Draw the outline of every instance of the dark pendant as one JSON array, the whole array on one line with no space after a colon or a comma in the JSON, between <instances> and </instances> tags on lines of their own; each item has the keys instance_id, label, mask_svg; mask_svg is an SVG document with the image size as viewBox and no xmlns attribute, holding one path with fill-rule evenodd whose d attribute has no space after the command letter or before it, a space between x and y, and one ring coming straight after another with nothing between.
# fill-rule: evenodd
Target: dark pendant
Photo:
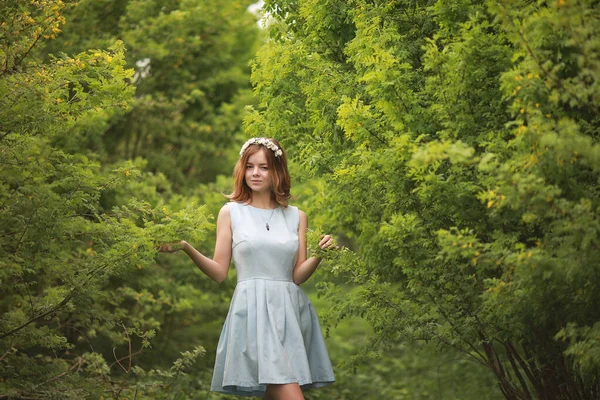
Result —
<instances>
[{"instance_id":1,"label":"dark pendant","mask_svg":"<svg viewBox=\"0 0 600 400\"><path fill-rule=\"evenodd\" d=\"M266 228L269 232L270 228L269 225L270 224L266 223Z\"/></svg>"}]
</instances>

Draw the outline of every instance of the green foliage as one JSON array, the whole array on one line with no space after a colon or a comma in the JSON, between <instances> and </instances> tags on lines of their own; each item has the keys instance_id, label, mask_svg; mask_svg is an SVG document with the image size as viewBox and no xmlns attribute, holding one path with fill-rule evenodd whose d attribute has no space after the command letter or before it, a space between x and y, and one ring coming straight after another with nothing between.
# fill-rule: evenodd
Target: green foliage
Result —
<instances>
[{"instance_id":1,"label":"green foliage","mask_svg":"<svg viewBox=\"0 0 600 400\"><path fill-rule=\"evenodd\" d=\"M278 137L292 156L295 203L310 215L309 251L326 259L313 281L321 297L314 300L324 319L339 383L307 394L307 398L494 398L593 399L600 393L598 231L600 25L596 2L461 1L268 0L265 7L275 19L268 29L268 40L251 66L258 101L243 121L248 135ZM0 398L223 398L208 391L216 342L235 279L234 271L221 289L200 274L183 253L157 254L157 244L186 239L207 255L214 247L211 218L218 212L232 183L226 175L236 159L235 145L245 104L250 104L247 61L255 51L259 33L245 1L98 0L2 2L0 9ZM323 251L315 246L323 232L336 234L340 248Z\"/></svg>"},{"instance_id":2,"label":"green foliage","mask_svg":"<svg viewBox=\"0 0 600 400\"><path fill-rule=\"evenodd\" d=\"M72 47L58 45L56 37L65 22L87 17L79 6L68 9L66 1L7 2L0 5L0 102L0 292L0 398L84 398L152 396L171 399L174 391L201 395L206 392L212 359L205 361L203 342L214 347L221 319L227 309L227 296L202 277L185 259L158 254L158 244L184 239L198 245L213 228L207 207L199 205L199 198L172 193L171 181L146 159L107 154L105 145L111 129L137 107L134 69L129 68L124 43L111 34ZM213 119L221 127L231 126L223 119L236 114L235 107L220 100L223 113ZM61 51L43 58L39 55L52 50L53 42ZM162 157L175 166L175 155ZM228 99L236 99L233 86ZM116 9L122 10L123 3L115 2ZM232 46L239 45L231 36Z\"/></svg>"},{"instance_id":3,"label":"green foliage","mask_svg":"<svg viewBox=\"0 0 600 400\"><path fill-rule=\"evenodd\" d=\"M44 48L43 54L57 54L61 52L79 52L91 48L103 48L116 40L122 40L127 49L127 66L135 72L131 78L135 87L135 96L126 113L112 116L105 125L89 126L77 133L76 149L91 149L109 162L140 157L147 159L149 171L164 173L176 191L190 192L199 183L207 183L231 168L231 148L239 135L244 105L251 103L248 61L255 51L259 37L255 17L245 9L251 2L244 0L179 1L133 0L81 0L64 15L68 21L62 34Z\"/></svg>"},{"instance_id":4,"label":"green foliage","mask_svg":"<svg viewBox=\"0 0 600 400\"><path fill-rule=\"evenodd\" d=\"M457 2L353 1L304 2L268 0L267 7L277 18L270 28L270 38L253 63L253 81L260 103L245 120L251 134L262 132L279 138L305 171L317 178L311 196L325 231L337 231L357 254L331 260L328 273L339 285L323 284L319 288L335 300L329 322L356 315L363 316L373 328L371 349L427 342L468 357L492 372L505 398L593 399L600 391L598 354L593 337L597 330L600 277L597 270L600 225L598 195L600 149L599 136L600 23L595 2L461 1ZM361 284L343 297L338 286L346 282Z\"/></svg>"}]
</instances>

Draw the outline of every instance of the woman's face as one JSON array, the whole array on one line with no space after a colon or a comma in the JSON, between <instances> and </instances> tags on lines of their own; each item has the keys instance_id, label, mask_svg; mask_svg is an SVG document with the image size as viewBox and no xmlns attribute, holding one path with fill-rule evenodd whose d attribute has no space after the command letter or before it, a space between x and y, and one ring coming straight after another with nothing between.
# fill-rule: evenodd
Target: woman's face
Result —
<instances>
[{"instance_id":1,"label":"woman's face","mask_svg":"<svg viewBox=\"0 0 600 400\"><path fill-rule=\"evenodd\" d=\"M272 179L267 162L267 157L265 153L265 149L261 148L260 150L249 157L246 165L245 176L246 184L254 191L260 192L267 191L271 191L272 185Z\"/></svg>"}]
</instances>

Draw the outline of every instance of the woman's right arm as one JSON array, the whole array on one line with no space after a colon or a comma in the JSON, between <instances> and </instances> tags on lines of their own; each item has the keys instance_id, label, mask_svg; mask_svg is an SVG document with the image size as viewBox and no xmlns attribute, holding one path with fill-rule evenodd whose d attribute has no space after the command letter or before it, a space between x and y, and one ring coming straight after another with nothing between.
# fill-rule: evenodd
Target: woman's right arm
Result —
<instances>
[{"instance_id":1,"label":"woman's right arm","mask_svg":"<svg viewBox=\"0 0 600 400\"><path fill-rule=\"evenodd\" d=\"M217 223L216 242L214 255L212 260L201 253L188 243L182 240L181 243L183 251L190 257L200 270L210 278L219 283L223 282L227 276L231 260L231 251L232 235L229 208L225 204L221 209L217 218Z\"/></svg>"}]
</instances>

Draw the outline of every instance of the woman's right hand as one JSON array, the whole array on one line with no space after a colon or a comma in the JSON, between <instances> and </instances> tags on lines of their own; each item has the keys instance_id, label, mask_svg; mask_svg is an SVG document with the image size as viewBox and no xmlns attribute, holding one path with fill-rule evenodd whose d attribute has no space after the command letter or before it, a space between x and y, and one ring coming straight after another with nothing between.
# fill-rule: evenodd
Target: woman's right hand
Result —
<instances>
[{"instance_id":1,"label":"woman's right hand","mask_svg":"<svg viewBox=\"0 0 600 400\"><path fill-rule=\"evenodd\" d=\"M171 243L161 244L159 248L159 252L162 252L173 253L177 251L182 250L185 242L184 240L181 241L177 243Z\"/></svg>"}]
</instances>

